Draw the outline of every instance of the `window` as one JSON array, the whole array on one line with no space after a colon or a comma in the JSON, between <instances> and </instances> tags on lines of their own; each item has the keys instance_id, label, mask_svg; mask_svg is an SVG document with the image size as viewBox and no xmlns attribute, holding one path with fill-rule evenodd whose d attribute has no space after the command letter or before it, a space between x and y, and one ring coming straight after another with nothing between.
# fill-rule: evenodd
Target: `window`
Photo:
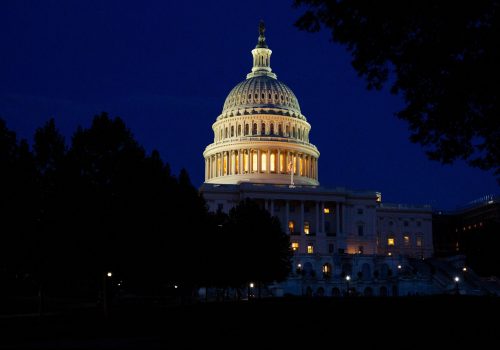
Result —
<instances>
[{"instance_id":1,"label":"window","mask_svg":"<svg viewBox=\"0 0 500 350\"><path fill-rule=\"evenodd\" d=\"M408 227L409 226L409 222L408 221L404 221L404 227Z\"/></svg>"},{"instance_id":2,"label":"window","mask_svg":"<svg viewBox=\"0 0 500 350\"><path fill-rule=\"evenodd\" d=\"M290 212L295 212L295 205L291 204L289 210L290 208Z\"/></svg>"},{"instance_id":3,"label":"window","mask_svg":"<svg viewBox=\"0 0 500 350\"><path fill-rule=\"evenodd\" d=\"M362 225L358 225L357 229L358 231L358 236L363 236L364 232L364 226Z\"/></svg>"},{"instance_id":4,"label":"window","mask_svg":"<svg viewBox=\"0 0 500 350\"><path fill-rule=\"evenodd\" d=\"M423 238L421 237L417 237L416 240L416 246L418 247L422 247Z\"/></svg>"},{"instance_id":5,"label":"window","mask_svg":"<svg viewBox=\"0 0 500 350\"><path fill-rule=\"evenodd\" d=\"M237 134L237 136L240 136L241 134L241 125L238 125Z\"/></svg>"},{"instance_id":6,"label":"window","mask_svg":"<svg viewBox=\"0 0 500 350\"><path fill-rule=\"evenodd\" d=\"M364 247L363 246L359 246L358 249L358 254L363 254L364 250Z\"/></svg>"},{"instance_id":7,"label":"window","mask_svg":"<svg viewBox=\"0 0 500 350\"><path fill-rule=\"evenodd\" d=\"M393 237L389 237L387 241L387 245L390 246L394 246L395 244L395 239Z\"/></svg>"},{"instance_id":8,"label":"window","mask_svg":"<svg viewBox=\"0 0 500 350\"><path fill-rule=\"evenodd\" d=\"M409 246L410 244L410 236L407 234L403 236L404 244L405 246Z\"/></svg>"},{"instance_id":9,"label":"window","mask_svg":"<svg viewBox=\"0 0 500 350\"><path fill-rule=\"evenodd\" d=\"M330 213L330 209L328 208L324 208L324 214L329 214Z\"/></svg>"},{"instance_id":10,"label":"window","mask_svg":"<svg viewBox=\"0 0 500 350\"><path fill-rule=\"evenodd\" d=\"M272 122L270 125L270 135L274 135L274 125Z\"/></svg>"},{"instance_id":11,"label":"window","mask_svg":"<svg viewBox=\"0 0 500 350\"><path fill-rule=\"evenodd\" d=\"M332 243L331 242L328 246L328 251L330 254L334 252L334 244Z\"/></svg>"},{"instance_id":12,"label":"window","mask_svg":"<svg viewBox=\"0 0 500 350\"><path fill-rule=\"evenodd\" d=\"M288 227L290 234L293 234L294 232L294 225L295 227L294 221L290 220L288 223Z\"/></svg>"},{"instance_id":13,"label":"window","mask_svg":"<svg viewBox=\"0 0 500 350\"><path fill-rule=\"evenodd\" d=\"M243 155L244 171L244 172L248 172L249 170L249 156L247 152L246 151Z\"/></svg>"},{"instance_id":14,"label":"window","mask_svg":"<svg viewBox=\"0 0 500 350\"><path fill-rule=\"evenodd\" d=\"M357 214L360 215L364 214L363 213L363 209L362 208L358 208L357 210Z\"/></svg>"},{"instance_id":15,"label":"window","mask_svg":"<svg viewBox=\"0 0 500 350\"><path fill-rule=\"evenodd\" d=\"M223 204L221 203L218 204L218 209L216 210L220 211L223 211Z\"/></svg>"},{"instance_id":16,"label":"window","mask_svg":"<svg viewBox=\"0 0 500 350\"><path fill-rule=\"evenodd\" d=\"M327 234L330 233L330 223L329 221L325 221L324 223L325 231Z\"/></svg>"},{"instance_id":17,"label":"window","mask_svg":"<svg viewBox=\"0 0 500 350\"><path fill-rule=\"evenodd\" d=\"M257 172L258 170L258 156L256 151L253 151L252 158L252 170L253 172Z\"/></svg>"},{"instance_id":18,"label":"window","mask_svg":"<svg viewBox=\"0 0 500 350\"><path fill-rule=\"evenodd\" d=\"M261 135L265 135L266 131L266 127L265 123L261 123Z\"/></svg>"},{"instance_id":19,"label":"window","mask_svg":"<svg viewBox=\"0 0 500 350\"><path fill-rule=\"evenodd\" d=\"M261 155L261 170L264 172L268 171L267 170L267 153L263 152Z\"/></svg>"},{"instance_id":20,"label":"window","mask_svg":"<svg viewBox=\"0 0 500 350\"><path fill-rule=\"evenodd\" d=\"M297 242L292 242L292 250L294 251L298 251L299 249L299 243Z\"/></svg>"},{"instance_id":21,"label":"window","mask_svg":"<svg viewBox=\"0 0 500 350\"><path fill-rule=\"evenodd\" d=\"M248 135L249 133L249 124L245 124L245 126L244 135Z\"/></svg>"},{"instance_id":22,"label":"window","mask_svg":"<svg viewBox=\"0 0 500 350\"><path fill-rule=\"evenodd\" d=\"M310 223L308 221L304 221L304 233L307 235L311 234L310 233Z\"/></svg>"},{"instance_id":23,"label":"window","mask_svg":"<svg viewBox=\"0 0 500 350\"><path fill-rule=\"evenodd\" d=\"M276 161L276 157L275 153L271 153L270 156L270 172L276 172L276 168L275 165Z\"/></svg>"},{"instance_id":24,"label":"window","mask_svg":"<svg viewBox=\"0 0 500 350\"><path fill-rule=\"evenodd\" d=\"M307 253L309 254L313 254L314 252L314 248L312 244L309 244L307 247Z\"/></svg>"},{"instance_id":25,"label":"window","mask_svg":"<svg viewBox=\"0 0 500 350\"><path fill-rule=\"evenodd\" d=\"M257 123L253 123L253 127L252 132L253 135L257 135Z\"/></svg>"},{"instance_id":26,"label":"window","mask_svg":"<svg viewBox=\"0 0 500 350\"><path fill-rule=\"evenodd\" d=\"M279 136L283 136L282 126L280 123L278 126L278 134Z\"/></svg>"}]
</instances>

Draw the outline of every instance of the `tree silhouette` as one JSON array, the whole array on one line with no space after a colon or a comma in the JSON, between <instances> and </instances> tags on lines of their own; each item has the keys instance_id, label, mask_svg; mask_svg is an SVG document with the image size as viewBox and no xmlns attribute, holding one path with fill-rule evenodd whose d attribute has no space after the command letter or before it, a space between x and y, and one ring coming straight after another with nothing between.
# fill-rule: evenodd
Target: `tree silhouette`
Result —
<instances>
[{"instance_id":1,"label":"tree silhouette","mask_svg":"<svg viewBox=\"0 0 500 350\"><path fill-rule=\"evenodd\" d=\"M229 211L228 222L224 225L221 246L224 250L223 256L226 258L225 265L231 285L236 286L246 285L251 281L265 283L284 280L290 274L292 250L291 252L289 237L282 231L278 218L270 216L269 212L262 208L254 201L247 199Z\"/></svg>"},{"instance_id":2,"label":"tree silhouette","mask_svg":"<svg viewBox=\"0 0 500 350\"><path fill-rule=\"evenodd\" d=\"M412 133L410 139L424 146L430 159L449 164L458 159L466 159L469 165L487 170L492 168L500 181L500 89L498 83L500 76L498 38L500 34L500 2L496 0L456 2L452 4L440 1L363 1L295 0L295 6L306 5L307 10L296 23L299 28L310 31L317 31L323 26L331 30L333 41L347 46L353 57L352 65L366 80L369 88L379 89L388 81L392 82L391 93L402 95L406 103L406 107L395 115L408 122Z\"/></svg>"}]
</instances>

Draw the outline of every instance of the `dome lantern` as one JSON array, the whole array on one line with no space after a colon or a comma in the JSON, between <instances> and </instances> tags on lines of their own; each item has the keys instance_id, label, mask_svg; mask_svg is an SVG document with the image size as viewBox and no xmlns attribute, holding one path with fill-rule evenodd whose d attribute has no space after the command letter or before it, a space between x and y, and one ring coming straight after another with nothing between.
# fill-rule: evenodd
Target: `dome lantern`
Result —
<instances>
[{"instance_id":1,"label":"dome lantern","mask_svg":"<svg viewBox=\"0 0 500 350\"><path fill-rule=\"evenodd\" d=\"M255 49L252 50L253 60L253 65L252 72L247 75L247 79L259 76L268 76L275 79L277 78L276 74L272 72L270 65L270 59L272 52L268 47L264 37L265 29L265 24L261 19L259 26L259 35L258 42Z\"/></svg>"}]
</instances>

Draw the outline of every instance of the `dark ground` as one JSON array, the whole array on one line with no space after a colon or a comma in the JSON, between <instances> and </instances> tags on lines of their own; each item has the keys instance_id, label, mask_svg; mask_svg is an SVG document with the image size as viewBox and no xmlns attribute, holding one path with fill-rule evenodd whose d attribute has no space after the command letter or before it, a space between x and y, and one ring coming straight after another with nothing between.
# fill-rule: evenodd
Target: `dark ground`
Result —
<instances>
[{"instance_id":1,"label":"dark ground","mask_svg":"<svg viewBox=\"0 0 500 350\"><path fill-rule=\"evenodd\" d=\"M419 346L434 347L434 343L450 346L467 345L471 341L477 346L498 341L500 298L447 297L324 299L279 299L218 303L182 305L156 305L152 304L114 306L108 320L104 319L101 309L86 307L68 312L53 313L42 317L35 315L18 315L0 316L0 348L71 349L109 349L206 348L283 348L306 348L323 344L330 348L367 345L371 347L404 348Z\"/></svg>"}]
</instances>

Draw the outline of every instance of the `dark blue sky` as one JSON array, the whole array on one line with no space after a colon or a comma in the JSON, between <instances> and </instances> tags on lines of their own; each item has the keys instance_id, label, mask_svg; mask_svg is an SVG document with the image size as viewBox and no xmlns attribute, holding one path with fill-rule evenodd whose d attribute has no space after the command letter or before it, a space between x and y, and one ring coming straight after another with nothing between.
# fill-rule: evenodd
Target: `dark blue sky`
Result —
<instances>
[{"instance_id":1,"label":"dark blue sky","mask_svg":"<svg viewBox=\"0 0 500 350\"><path fill-rule=\"evenodd\" d=\"M299 31L292 25L302 11L291 7L292 0L239 2L234 0L222 1L42 1L4 0L0 4L0 116L22 137L31 139L34 130L53 116L68 140L77 125L88 126L94 115L106 110L112 116L121 116L139 141L149 150L158 149L176 172L183 167L188 169L194 184L202 184L204 174L202 152L213 139L211 126L220 112L227 93L251 71L251 52L257 41L259 19L265 19L267 41L273 52L271 63L273 70L296 94L304 114L312 126L310 138L321 152L319 164L321 186L381 190L384 201L432 205L437 208L451 208L486 194L500 192L492 174L469 168L462 163L446 166L427 160L421 147L409 142L406 124L393 116L402 104L401 99L382 92L366 91L364 83L350 66L350 57L344 48L330 43L327 32L312 34Z\"/></svg>"}]
</instances>

